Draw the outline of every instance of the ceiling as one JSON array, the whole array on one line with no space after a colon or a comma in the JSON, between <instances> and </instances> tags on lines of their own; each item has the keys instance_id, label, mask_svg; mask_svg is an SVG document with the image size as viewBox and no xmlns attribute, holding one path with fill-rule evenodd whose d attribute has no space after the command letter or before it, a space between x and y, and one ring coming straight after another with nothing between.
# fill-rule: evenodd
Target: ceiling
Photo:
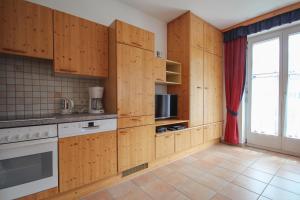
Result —
<instances>
[{"instance_id":1,"label":"ceiling","mask_svg":"<svg viewBox=\"0 0 300 200\"><path fill-rule=\"evenodd\" d=\"M194 13L213 25L220 29L223 29L229 27L238 23L257 16L268 12L300 1L298 0L118 0L121 2L125 3L159 19L163 21L168 22L186 11L190 10Z\"/></svg>"}]
</instances>

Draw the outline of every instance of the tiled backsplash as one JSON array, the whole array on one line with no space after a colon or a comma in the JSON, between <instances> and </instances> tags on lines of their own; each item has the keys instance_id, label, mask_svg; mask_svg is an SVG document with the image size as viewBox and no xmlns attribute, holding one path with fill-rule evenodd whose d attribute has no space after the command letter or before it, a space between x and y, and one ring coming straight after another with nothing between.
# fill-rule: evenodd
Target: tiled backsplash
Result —
<instances>
[{"instance_id":1,"label":"tiled backsplash","mask_svg":"<svg viewBox=\"0 0 300 200\"><path fill-rule=\"evenodd\" d=\"M54 75L52 67L52 61L30 58L0 54L0 119L8 119L37 117L56 113L60 113L61 105L61 97L71 97L74 101L75 107L75 111L88 110L88 87L103 85L99 79L90 79L75 77L67 77L59 75Z\"/></svg>"}]
</instances>

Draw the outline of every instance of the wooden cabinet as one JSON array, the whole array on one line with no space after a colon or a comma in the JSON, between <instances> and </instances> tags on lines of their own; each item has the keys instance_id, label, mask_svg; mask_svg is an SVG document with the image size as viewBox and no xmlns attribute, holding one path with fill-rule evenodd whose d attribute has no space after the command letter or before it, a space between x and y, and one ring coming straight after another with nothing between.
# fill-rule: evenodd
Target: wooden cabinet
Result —
<instances>
[{"instance_id":1,"label":"wooden cabinet","mask_svg":"<svg viewBox=\"0 0 300 200\"><path fill-rule=\"evenodd\" d=\"M108 30L105 26L74 16L62 12L54 11L54 66L55 72L84 75L89 76L104 77L108 76Z\"/></svg>"},{"instance_id":2,"label":"wooden cabinet","mask_svg":"<svg viewBox=\"0 0 300 200\"><path fill-rule=\"evenodd\" d=\"M141 116L148 115L154 115L154 91L153 68L152 64L154 59L153 53L142 49L123 44L117 44L117 67L118 71L117 80L117 92L118 96L117 101L117 108L118 116L121 117Z\"/></svg>"},{"instance_id":3,"label":"wooden cabinet","mask_svg":"<svg viewBox=\"0 0 300 200\"><path fill-rule=\"evenodd\" d=\"M223 89L222 85L223 83L222 58L213 54L206 52L204 54L204 111L204 124L206 124L221 121L223 120Z\"/></svg>"},{"instance_id":4,"label":"wooden cabinet","mask_svg":"<svg viewBox=\"0 0 300 200\"><path fill-rule=\"evenodd\" d=\"M60 192L62 192L87 184L91 183L98 180L117 174L117 155L116 136L116 132L112 131L112 132L99 133L87 135L70 137L67 138L59 139L59 188Z\"/></svg>"},{"instance_id":5,"label":"wooden cabinet","mask_svg":"<svg viewBox=\"0 0 300 200\"><path fill-rule=\"evenodd\" d=\"M207 23L204 23L204 47L207 51L216 55L221 56L223 55L223 34L219 30Z\"/></svg>"},{"instance_id":6,"label":"wooden cabinet","mask_svg":"<svg viewBox=\"0 0 300 200\"><path fill-rule=\"evenodd\" d=\"M190 130L182 130L184 131L179 131L175 133L175 152L180 152L184 150L189 149L191 146L191 134Z\"/></svg>"},{"instance_id":7,"label":"wooden cabinet","mask_svg":"<svg viewBox=\"0 0 300 200\"><path fill-rule=\"evenodd\" d=\"M35 4L30 3L26 1L20 0L1 0L0 3L0 52L5 53L21 55L33 57L49 59L53 59L53 12L51 9Z\"/></svg>"},{"instance_id":8,"label":"wooden cabinet","mask_svg":"<svg viewBox=\"0 0 300 200\"><path fill-rule=\"evenodd\" d=\"M154 124L154 116L152 115L149 115L147 116L128 117L123 117L118 119L118 128L125 128L138 126L149 125Z\"/></svg>"},{"instance_id":9,"label":"wooden cabinet","mask_svg":"<svg viewBox=\"0 0 300 200\"><path fill-rule=\"evenodd\" d=\"M191 129L191 146L193 147L203 144L204 140L203 135L203 126L199 126L201 127L195 127Z\"/></svg>"},{"instance_id":10,"label":"wooden cabinet","mask_svg":"<svg viewBox=\"0 0 300 200\"><path fill-rule=\"evenodd\" d=\"M166 60L158 58L155 58L153 63L154 65L154 78L156 82L162 82L162 83L166 82Z\"/></svg>"},{"instance_id":11,"label":"wooden cabinet","mask_svg":"<svg viewBox=\"0 0 300 200\"><path fill-rule=\"evenodd\" d=\"M191 127L203 125L203 100L204 80L204 69L203 65L204 53L202 49L198 48L191 48L191 55L190 76L190 125Z\"/></svg>"},{"instance_id":12,"label":"wooden cabinet","mask_svg":"<svg viewBox=\"0 0 300 200\"><path fill-rule=\"evenodd\" d=\"M149 125L147 126L142 126L130 128L120 129L118 131L118 171L121 172L131 168L148 162L154 160L155 144L155 131L153 125Z\"/></svg>"},{"instance_id":13,"label":"wooden cabinet","mask_svg":"<svg viewBox=\"0 0 300 200\"><path fill-rule=\"evenodd\" d=\"M175 143L175 138L173 133L168 133L170 134L156 135L156 159L162 158L172 154L175 152L175 146L174 141Z\"/></svg>"},{"instance_id":14,"label":"wooden cabinet","mask_svg":"<svg viewBox=\"0 0 300 200\"><path fill-rule=\"evenodd\" d=\"M190 17L191 23L191 44L193 47L200 48L204 48L204 21L200 18L193 14L192 13Z\"/></svg>"},{"instance_id":15,"label":"wooden cabinet","mask_svg":"<svg viewBox=\"0 0 300 200\"><path fill-rule=\"evenodd\" d=\"M116 23L116 30L117 30L116 34L116 38L117 42L121 43L126 44L144 49L152 51L154 51L154 33L150 32L134 26L118 20L114 23Z\"/></svg>"},{"instance_id":16,"label":"wooden cabinet","mask_svg":"<svg viewBox=\"0 0 300 200\"><path fill-rule=\"evenodd\" d=\"M217 122L219 123L214 123L206 125L205 125L203 129L205 130L203 132L204 136L204 142L208 142L213 140L218 139L222 136L223 128L223 123L221 122Z\"/></svg>"}]
</instances>

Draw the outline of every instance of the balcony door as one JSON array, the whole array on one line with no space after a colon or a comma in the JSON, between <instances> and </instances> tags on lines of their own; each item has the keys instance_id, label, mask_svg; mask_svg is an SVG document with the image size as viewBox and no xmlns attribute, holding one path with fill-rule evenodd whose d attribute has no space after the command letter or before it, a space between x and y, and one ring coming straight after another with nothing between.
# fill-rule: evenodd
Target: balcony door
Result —
<instances>
[{"instance_id":1,"label":"balcony door","mask_svg":"<svg viewBox=\"0 0 300 200\"><path fill-rule=\"evenodd\" d=\"M247 144L264 148L274 150L300 155L300 26L248 38L248 64L247 105Z\"/></svg>"}]
</instances>

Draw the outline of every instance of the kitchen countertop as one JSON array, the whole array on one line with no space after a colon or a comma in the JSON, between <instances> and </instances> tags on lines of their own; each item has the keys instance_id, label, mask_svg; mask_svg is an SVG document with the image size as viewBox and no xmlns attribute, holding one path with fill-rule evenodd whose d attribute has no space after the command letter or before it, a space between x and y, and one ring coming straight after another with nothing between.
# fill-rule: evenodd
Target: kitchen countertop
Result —
<instances>
[{"instance_id":1,"label":"kitchen countertop","mask_svg":"<svg viewBox=\"0 0 300 200\"><path fill-rule=\"evenodd\" d=\"M2 120L0 120L0 129L3 128L12 128L17 127L32 126L41 125L56 124L74 122L82 121L97 120L108 119L117 118L117 114L110 114L106 113L102 114L91 114L87 113L83 114L78 114L74 113L76 114L71 114L63 115L59 114L55 115L42 117L41 118L23 119Z\"/></svg>"}]
</instances>

